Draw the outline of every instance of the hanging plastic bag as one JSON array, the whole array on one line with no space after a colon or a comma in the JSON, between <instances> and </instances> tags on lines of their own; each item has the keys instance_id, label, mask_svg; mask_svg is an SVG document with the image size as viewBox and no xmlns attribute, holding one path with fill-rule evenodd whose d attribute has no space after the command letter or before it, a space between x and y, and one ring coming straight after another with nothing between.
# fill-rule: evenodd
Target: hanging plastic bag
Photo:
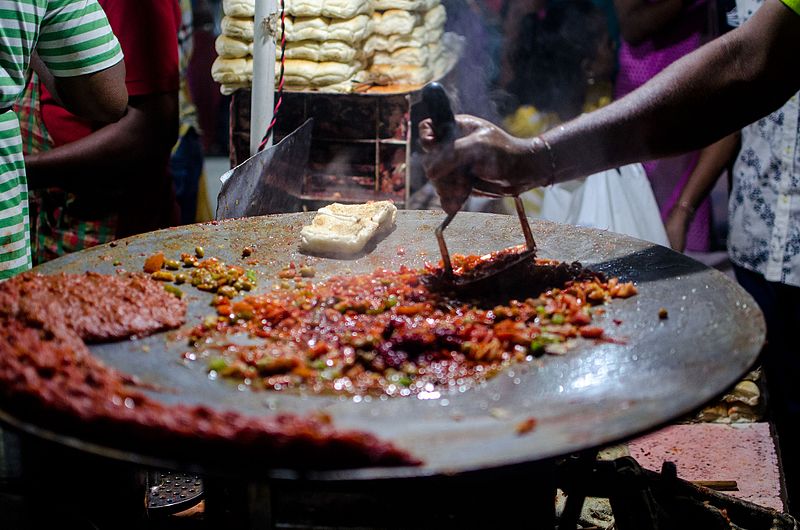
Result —
<instances>
[{"instance_id":1,"label":"hanging plastic bag","mask_svg":"<svg viewBox=\"0 0 800 530\"><path fill-rule=\"evenodd\" d=\"M669 247L669 243L653 192L644 170L641 164L633 164L591 175L584 179L580 179L555 185L545 190L541 214L541 218L557 222L597 228L627 235Z\"/></svg>"}]
</instances>

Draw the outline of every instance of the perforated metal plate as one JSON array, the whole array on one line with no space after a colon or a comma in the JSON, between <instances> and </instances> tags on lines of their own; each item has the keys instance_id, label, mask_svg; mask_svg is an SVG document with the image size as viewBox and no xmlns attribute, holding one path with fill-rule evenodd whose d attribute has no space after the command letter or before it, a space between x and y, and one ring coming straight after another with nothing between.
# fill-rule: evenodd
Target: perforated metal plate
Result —
<instances>
[{"instance_id":1,"label":"perforated metal plate","mask_svg":"<svg viewBox=\"0 0 800 530\"><path fill-rule=\"evenodd\" d=\"M203 499L203 480L196 475L163 470L148 472L148 480L146 500L148 512L153 515L168 515L180 512L197 505Z\"/></svg>"}]
</instances>

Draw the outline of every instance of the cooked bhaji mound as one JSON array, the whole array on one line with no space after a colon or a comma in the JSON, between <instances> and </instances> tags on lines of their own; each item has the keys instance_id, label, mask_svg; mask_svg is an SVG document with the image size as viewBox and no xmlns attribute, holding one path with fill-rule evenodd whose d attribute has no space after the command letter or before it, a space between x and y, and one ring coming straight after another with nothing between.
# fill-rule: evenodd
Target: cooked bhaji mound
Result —
<instances>
[{"instance_id":1,"label":"cooked bhaji mound","mask_svg":"<svg viewBox=\"0 0 800 530\"><path fill-rule=\"evenodd\" d=\"M102 342L116 340L136 335L141 336L180 326L185 322L186 307L184 303L165 290L162 285L141 274L130 273L112 276L89 272L83 274L44 275L33 273L22 274L0 284L0 312L39 326L46 324L50 327L61 326L73 331L84 340L91 342Z\"/></svg>"},{"instance_id":2,"label":"cooked bhaji mound","mask_svg":"<svg viewBox=\"0 0 800 530\"><path fill-rule=\"evenodd\" d=\"M312 468L316 469L419 464L413 457L367 433L337 430L324 417L300 417L286 414L264 417L249 417L233 412L222 412L201 406L165 405L147 396L134 386L131 378L104 365L91 355L82 340L105 340L180 325L185 311L185 305L169 294L165 299L160 283L136 275L115 277L90 274L83 275L61 275L49 277L28 274L0 284L0 396L3 408L47 425L100 442L107 440L116 447L167 457L198 458L230 462L232 458L245 458L255 467ZM36 303L42 315L35 317ZM43 293L50 294L49 304Z\"/></svg>"},{"instance_id":3,"label":"cooked bhaji mound","mask_svg":"<svg viewBox=\"0 0 800 530\"><path fill-rule=\"evenodd\" d=\"M551 280L550 288L535 296L486 308L431 289L426 279L440 272L431 266L427 272L402 267L399 271L380 270L365 275L336 277L315 286L298 272L293 280L286 278L272 292L234 302L221 297L215 300L217 313L192 331L190 341L208 359L210 375L231 378L252 387L278 390L297 389L318 393L335 392L408 396L439 389L466 390L515 362L522 362L546 353L563 355L577 337L608 341L602 328L592 325L594 315L604 311L600 306L613 298L633 296L636 287L613 278L608 280L575 264L567 265L545 260L532 261L530 283ZM473 258L454 256L454 265L461 268L475 264ZM197 359L196 352L186 356Z\"/></svg>"}]
</instances>

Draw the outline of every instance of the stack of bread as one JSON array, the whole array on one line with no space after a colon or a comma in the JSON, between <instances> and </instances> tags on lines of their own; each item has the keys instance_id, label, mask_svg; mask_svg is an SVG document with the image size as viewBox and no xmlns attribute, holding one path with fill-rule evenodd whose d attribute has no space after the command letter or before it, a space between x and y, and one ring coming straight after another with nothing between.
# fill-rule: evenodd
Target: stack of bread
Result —
<instances>
[{"instance_id":1,"label":"stack of bread","mask_svg":"<svg viewBox=\"0 0 800 530\"><path fill-rule=\"evenodd\" d=\"M402 84L423 84L443 74L447 66L447 57L442 42L446 17L446 10L439 0L371 0L374 11L372 18L372 34L365 44L365 52L371 58L367 77L370 82L383 85Z\"/></svg>"},{"instance_id":2,"label":"stack of bread","mask_svg":"<svg viewBox=\"0 0 800 530\"><path fill-rule=\"evenodd\" d=\"M442 45L446 12L439 0L285 0L286 15L285 22L286 41L284 71L285 83L288 88L316 89L328 92L350 92L355 81L385 85L400 84L421 85L442 74L447 66L447 58ZM229 94L252 83L255 0L223 0L224 16L220 34L216 42L218 57L212 68L212 77L222 85L222 93ZM276 75L281 65L276 60Z\"/></svg>"},{"instance_id":3,"label":"stack of bread","mask_svg":"<svg viewBox=\"0 0 800 530\"><path fill-rule=\"evenodd\" d=\"M285 0L287 16L285 22L286 40L284 77L287 87L310 88L318 89L328 92L350 92L353 78L364 69L366 58L363 54L363 43L370 33L371 4L364 0Z\"/></svg>"},{"instance_id":4,"label":"stack of bread","mask_svg":"<svg viewBox=\"0 0 800 530\"><path fill-rule=\"evenodd\" d=\"M221 84L223 94L230 94L240 88L250 87L252 83L253 67L252 61L254 32L255 0L223 0L223 8L224 16L221 23L221 33L216 42L217 58L212 66L212 76L214 80Z\"/></svg>"}]
</instances>

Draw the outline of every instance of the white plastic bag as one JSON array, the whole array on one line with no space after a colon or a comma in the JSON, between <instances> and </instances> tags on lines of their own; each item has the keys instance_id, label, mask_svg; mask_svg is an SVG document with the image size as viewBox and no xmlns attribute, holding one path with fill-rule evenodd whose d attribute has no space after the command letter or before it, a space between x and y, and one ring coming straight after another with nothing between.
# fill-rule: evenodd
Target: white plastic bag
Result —
<instances>
[{"instance_id":1,"label":"white plastic bag","mask_svg":"<svg viewBox=\"0 0 800 530\"><path fill-rule=\"evenodd\" d=\"M564 223L597 228L628 235L664 246L669 247L669 243L653 192L644 170L641 164L634 164L592 175L584 179L580 179L555 185L545 190L541 215L543 219Z\"/></svg>"}]
</instances>

